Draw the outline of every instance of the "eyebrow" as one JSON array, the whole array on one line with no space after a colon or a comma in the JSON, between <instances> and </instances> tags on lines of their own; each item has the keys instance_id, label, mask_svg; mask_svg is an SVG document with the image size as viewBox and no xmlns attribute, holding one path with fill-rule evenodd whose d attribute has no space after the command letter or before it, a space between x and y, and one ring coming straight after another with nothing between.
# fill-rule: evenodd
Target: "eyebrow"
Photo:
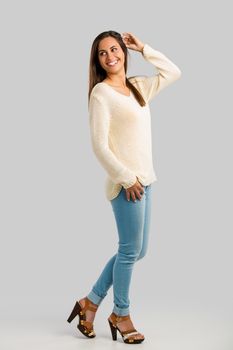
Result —
<instances>
[{"instance_id":1,"label":"eyebrow","mask_svg":"<svg viewBox=\"0 0 233 350\"><path fill-rule=\"evenodd\" d=\"M111 47L109 48L112 49L114 47L116 47L116 45L114 45ZM107 51L105 50L99 50L99 52L103 51Z\"/></svg>"}]
</instances>

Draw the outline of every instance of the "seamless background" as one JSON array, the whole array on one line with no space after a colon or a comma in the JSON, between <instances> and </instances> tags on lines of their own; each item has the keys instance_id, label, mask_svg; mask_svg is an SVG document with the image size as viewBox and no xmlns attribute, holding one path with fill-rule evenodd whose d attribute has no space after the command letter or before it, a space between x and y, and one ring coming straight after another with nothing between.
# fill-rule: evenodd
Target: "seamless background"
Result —
<instances>
[{"instance_id":1,"label":"seamless background","mask_svg":"<svg viewBox=\"0 0 233 350\"><path fill-rule=\"evenodd\" d=\"M108 259L116 252L118 239L116 227L110 204L104 197L104 184L105 174L92 152L90 141L87 107L88 71L90 48L93 40L100 32L111 29L120 32L131 32L175 62L182 71L181 79L162 91L151 103L153 150L154 165L158 180L153 187L153 209L149 250L145 258L135 265L131 286L131 315L137 329L145 334L146 341L138 347L146 349L169 350L233 350L232 217L232 79L231 14L229 1L123 1L111 2L103 0L93 2L41 0L37 1L12 1L0 2L1 66L0 143L1 161L0 202L1 206L0 283L0 348L5 350L98 349L121 349L126 344L112 341L106 320L112 309L112 287L96 315L95 329L98 336L93 340L85 339L77 330L75 320L70 326L66 321L75 301L88 293ZM128 76L140 74L154 75L154 67L143 59L139 53L130 51Z\"/></svg>"}]
</instances>

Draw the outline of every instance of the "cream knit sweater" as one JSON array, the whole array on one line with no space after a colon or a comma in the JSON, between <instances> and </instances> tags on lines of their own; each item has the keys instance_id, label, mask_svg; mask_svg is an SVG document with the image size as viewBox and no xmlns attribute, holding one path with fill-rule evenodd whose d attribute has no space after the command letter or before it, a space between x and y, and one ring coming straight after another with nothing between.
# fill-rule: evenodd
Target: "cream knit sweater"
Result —
<instances>
[{"instance_id":1,"label":"cream knit sweater","mask_svg":"<svg viewBox=\"0 0 233 350\"><path fill-rule=\"evenodd\" d=\"M139 105L132 92L127 96L114 90L114 88L104 82L97 83L92 90L89 102L89 116L91 143L94 152L97 158L107 173L105 185L105 193L108 200L114 199L119 193L122 187L126 189L132 186L138 179L142 185L146 186L157 180L153 164L152 153L151 130L151 118L149 105L149 101L163 89L178 79L181 75L181 70L162 53L145 44L143 49L142 56L157 68L158 73L150 77L144 76L136 76L128 78L133 85L140 91L147 104L143 107Z\"/></svg>"}]
</instances>

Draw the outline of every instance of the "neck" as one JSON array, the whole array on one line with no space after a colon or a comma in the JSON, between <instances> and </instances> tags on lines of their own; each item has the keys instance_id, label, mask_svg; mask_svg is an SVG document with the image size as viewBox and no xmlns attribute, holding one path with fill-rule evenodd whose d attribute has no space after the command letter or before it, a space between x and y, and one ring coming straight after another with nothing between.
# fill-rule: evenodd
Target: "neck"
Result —
<instances>
[{"instance_id":1,"label":"neck","mask_svg":"<svg viewBox=\"0 0 233 350\"><path fill-rule=\"evenodd\" d=\"M116 75L112 74L114 75L108 75L106 79L110 84L115 86L122 87L126 87L126 78L125 74L120 74Z\"/></svg>"}]
</instances>

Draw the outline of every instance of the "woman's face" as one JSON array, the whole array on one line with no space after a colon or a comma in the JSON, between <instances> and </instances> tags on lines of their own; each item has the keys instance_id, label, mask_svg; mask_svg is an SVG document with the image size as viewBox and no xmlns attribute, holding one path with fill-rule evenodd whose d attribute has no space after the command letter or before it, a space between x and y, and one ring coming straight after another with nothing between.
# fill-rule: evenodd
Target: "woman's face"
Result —
<instances>
[{"instance_id":1,"label":"woman's face","mask_svg":"<svg viewBox=\"0 0 233 350\"><path fill-rule=\"evenodd\" d=\"M124 66L125 58L124 53L121 47L116 39L112 37L108 37L103 39L99 42L98 53L99 62L102 68L108 73L112 74L116 74L124 70Z\"/></svg>"}]
</instances>

